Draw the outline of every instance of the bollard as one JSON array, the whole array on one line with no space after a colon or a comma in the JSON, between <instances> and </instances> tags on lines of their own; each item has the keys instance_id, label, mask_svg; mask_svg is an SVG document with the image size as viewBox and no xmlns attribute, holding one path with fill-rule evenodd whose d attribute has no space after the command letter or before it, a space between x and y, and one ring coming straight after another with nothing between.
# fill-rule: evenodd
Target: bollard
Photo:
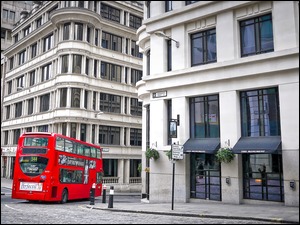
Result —
<instances>
[{"instance_id":1,"label":"bollard","mask_svg":"<svg viewBox=\"0 0 300 225\"><path fill-rule=\"evenodd\" d=\"M102 199L102 203L106 203L106 185L103 185L103 190Z\"/></svg>"},{"instance_id":2,"label":"bollard","mask_svg":"<svg viewBox=\"0 0 300 225\"><path fill-rule=\"evenodd\" d=\"M92 187L90 191L90 205L95 205L95 192L96 184L94 183L93 182Z\"/></svg>"},{"instance_id":3,"label":"bollard","mask_svg":"<svg viewBox=\"0 0 300 225\"><path fill-rule=\"evenodd\" d=\"M108 204L108 208L113 208L113 202L114 188L113 186L110 186L109 200Z\"/></svg>"}]
</instances>

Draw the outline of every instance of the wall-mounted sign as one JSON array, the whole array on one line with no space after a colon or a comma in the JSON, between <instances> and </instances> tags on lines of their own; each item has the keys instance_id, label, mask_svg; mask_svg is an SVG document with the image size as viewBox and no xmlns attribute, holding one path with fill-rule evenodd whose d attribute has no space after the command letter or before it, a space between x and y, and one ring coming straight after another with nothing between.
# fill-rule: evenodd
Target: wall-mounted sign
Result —
<instances>
[{"instance_id":1,"label":"wall-mounted sign","mask_svg":"<svg viewBox=\"0 0 300 225\"><path fill-rule=\"evenodd\" d=\"M183 159L183 149L184 149L183 145L177 145L173 144L172 147L172 159Z\"/></svg>"},{"instance_id":2,"label":"wall-mounted sign","mask_svg":"<svg viewBox=\"0 0 300 225\"><path fill-rule=\"evenodd\" d=\"M102 152L109 152L109 148L102 148Z\"/></svg>"},{"instance_id":3,"label":"wall-mounted sign","mask_svg":"<svg viewBox=\"0 0 300 225\"><path fill-rule=\"evenodd\" d=\"M166 97L167 95L167 91L161 91L159 92L153 93L153 98L155 98Z\"/></svg>"}]
</instances>

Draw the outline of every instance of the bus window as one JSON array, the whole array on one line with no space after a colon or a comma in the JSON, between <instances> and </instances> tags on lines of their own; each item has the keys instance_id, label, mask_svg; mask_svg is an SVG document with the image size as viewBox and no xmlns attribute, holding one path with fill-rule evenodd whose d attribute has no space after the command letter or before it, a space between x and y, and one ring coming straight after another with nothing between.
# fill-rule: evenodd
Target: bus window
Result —
<instances>
[{"instance_id":1,"label":"bus window","mask_svg":"<svg viewBox=\"0 0 300 225\"><path fill-rule=\"evenodd\" d=\"M96 151L97 149L93 147L91 147L91 157L96 158L97 156L97 152Z\"/></svg>"},{"instance_id":2,"label":"bus window","mask_svg":"<svg viewBox=\"0 0 300 225\"><path fill-rule=\"evenodd\" d=\"M84 146L80 144L77 146L77 154L84 155Z\"/></svg>"},{"instance_id":3,"label":"bus window","mask_svg":"<svg viewBox=\"0 0 300 225\"><path fill-rule=\"evenodd\" d=\"M64 139L59 137L57 137L56 140L56 149L62 151L64 151Z\"/></svg>"},{"instance_id":4,"label":"bus window","mask_svg":"<svg viewBox=\"0 0 300 225\"><path fill-rule=\"evenodd\" d=\"M90 147L88 146L84 146L84 155L86 156L90 156Z\"/></svg>"},{"instance_id":5,"label":"bus window","mask_svg":"<svg viewBox=\"0 0 300 225\"><path fill-rule=\"evenodd\" d=\"M26 137L24 140L24 146L48 146L48 138L36 138Z\"/></svg>"},{"instance_id":6,"label":"bus window","mask_svg":"<svg viewBox=\"0 0 300 225\"><path fill-rule=\"evenodd\" d=\"M68 152L73 152L73 145L72 141L66 140L65 141L65 151Z\"/></svg>"},{"instance_id":7,"label":"bus window","mask_svg":"<svg viewBox=\"0 0 300 225\"><path fill-rule=\"evenodd\" d=\"M29 176L36 176L41 174L45 169L48 163L48 159L44 157L36 156L23 156L25 157L20 157L19 161L22 172Z\"/></svg>"}]
</instances>

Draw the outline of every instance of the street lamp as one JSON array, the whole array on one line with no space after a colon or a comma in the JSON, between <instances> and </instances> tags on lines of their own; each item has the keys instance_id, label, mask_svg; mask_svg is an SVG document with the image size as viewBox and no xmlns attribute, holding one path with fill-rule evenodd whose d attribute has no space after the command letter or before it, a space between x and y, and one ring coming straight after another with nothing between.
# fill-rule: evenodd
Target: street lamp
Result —
<instances>
[{"instance_id":1,"label":"street lamp","mask_svg":"<svg viewBox=\"0 0 300 225\"><path fill-rule=\"evenodd\" d=\"M155 32L154 33L154 34L160 37L162 37L166 39L174 41L176 43L176 47L179 48L179 41L177 41L168 36L164 33L161 31L157 31Z\"/></svg>"}]
</instances>

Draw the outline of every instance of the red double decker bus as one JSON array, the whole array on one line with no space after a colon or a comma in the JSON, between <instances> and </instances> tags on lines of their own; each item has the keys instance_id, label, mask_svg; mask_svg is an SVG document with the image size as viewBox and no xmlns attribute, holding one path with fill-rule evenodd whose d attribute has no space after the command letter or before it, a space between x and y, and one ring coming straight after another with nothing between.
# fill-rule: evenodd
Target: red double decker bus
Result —
<instances>
[{"instance_id":1,"label":"red double decker bus","mask_svg":"<svg viewBox=\"0 0 300 225\"><path fill-rule=\"evenodd\" d=\"M25 199L31 201L57 201L65 204L68 200L81 199L85 199L89 198L91 193L96 197L101 195L102 191L103 164L102 159L102 152L100 146L88 143L55 133L39 132L29 132L21 135L19 139L16 154L12 192L12 198L19 199Z\"/></svg>"}]
</instances>

